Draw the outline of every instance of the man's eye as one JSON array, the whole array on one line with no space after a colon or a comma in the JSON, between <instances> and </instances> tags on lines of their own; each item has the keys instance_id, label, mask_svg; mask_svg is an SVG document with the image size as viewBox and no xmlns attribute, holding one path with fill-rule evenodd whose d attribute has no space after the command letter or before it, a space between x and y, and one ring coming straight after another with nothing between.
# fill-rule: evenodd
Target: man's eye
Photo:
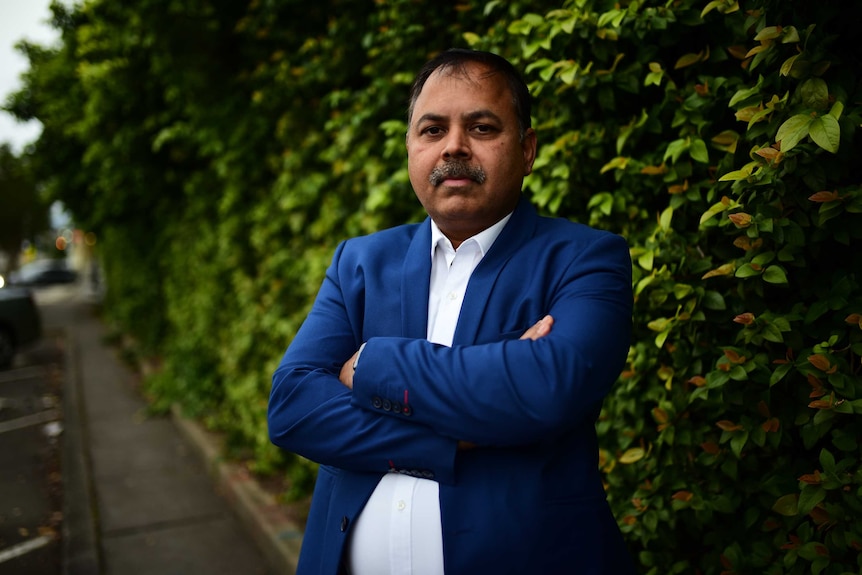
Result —
<instances>
[{"instance_id":1,"label":"man's eye","mask_svg":"<svg viewBox=\"0 0 862 575\"><path fill-rule=\"evenodd\" d=\"M441 135L443 131L440 127L435 126L431 126L431 127L426 128L421 132L426 135L433 136Z\"/></svg>"},{"instance_id":2,"label":"man's eye","mask_svg":"<svg viewBox=\"0 0 862 575\"><path fill-rule=\"evenodd\" d=\"M480 124L473 127L474 131L480 134L490 134L493 130L493 129L490 125Z\"/></svg>"}]
</instances>

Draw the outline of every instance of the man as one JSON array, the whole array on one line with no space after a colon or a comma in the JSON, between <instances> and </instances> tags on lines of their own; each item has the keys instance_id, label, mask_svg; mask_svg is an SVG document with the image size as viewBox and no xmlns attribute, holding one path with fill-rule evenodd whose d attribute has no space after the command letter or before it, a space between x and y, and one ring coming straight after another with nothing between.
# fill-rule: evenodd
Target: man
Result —
<instances>
[{"instance_id":1,"label":"man","mask_svg":"<svg viewBox=\"0 0 862 575\"><path fill-rule=\"evenodd\" d=\"M629 345L632 299L630 258L623 238L563 220L540 217L521 195L522 178L531 172L537 146L527 88L508 61L485 52L450 50L427 63L412 86L406 142L410 183L429 216L423 223L402 226L345 242L338 247L314 305L274 374L269 413L270 437L276 445L321 463L299 563L299 573L320 574L577 574L626 575L633 572L622 538L607 506L599 474L594 423L602 401L621 370Z\"/></svg>"}]
</instances>

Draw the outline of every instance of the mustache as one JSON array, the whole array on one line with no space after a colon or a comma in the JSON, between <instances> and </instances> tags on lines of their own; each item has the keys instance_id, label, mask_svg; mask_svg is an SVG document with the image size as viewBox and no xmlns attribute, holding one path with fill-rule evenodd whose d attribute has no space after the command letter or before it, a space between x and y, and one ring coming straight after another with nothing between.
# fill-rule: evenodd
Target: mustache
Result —
<instances>
[{"instance_id":1,"label":"mustache","mask_svg":"<svg viewBox=\"0 0 862 575\"><path fill-rule=\"evenodd\" d=\"M429 175L429 182L435 187L440 185L446 178L468 178L482 185L486 179L486 173L479 167L470 165L465 162L456 160L452 161L448 161L441 165L434 168Z\"/></svg>"}]
</instances>

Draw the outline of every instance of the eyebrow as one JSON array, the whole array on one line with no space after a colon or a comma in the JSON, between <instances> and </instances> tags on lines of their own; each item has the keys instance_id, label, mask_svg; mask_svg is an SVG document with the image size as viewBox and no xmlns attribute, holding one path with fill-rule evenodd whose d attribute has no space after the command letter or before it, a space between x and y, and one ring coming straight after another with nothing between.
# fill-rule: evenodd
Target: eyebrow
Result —
<instances>
[{"instance_id":1,"label":"eyebrow","mask_svg":"<svg viewBox=\"0 0 862 575\"><path fill-rule=\"evenodd\" d=\"M489 118L502 124L501 118L496 114L490 110L486 109L481 109L469 113L463 116L463 119L467 121L475 121L485 118ZM426 122L439 122L444 121L448 118L440 114L430 113L426 113L416 120L416 125Z\"/></svg>"}]
</instances>

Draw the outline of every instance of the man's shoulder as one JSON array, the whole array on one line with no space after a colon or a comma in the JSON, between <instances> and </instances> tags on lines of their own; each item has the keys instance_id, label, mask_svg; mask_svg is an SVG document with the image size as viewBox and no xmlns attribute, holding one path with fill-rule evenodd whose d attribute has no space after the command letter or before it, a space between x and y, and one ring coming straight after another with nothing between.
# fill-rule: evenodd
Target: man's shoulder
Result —
<instances>
[{"instance_id":1,"label":"man's shoulder","mask_svg":"<svg viewBox=\"0 0 862 575\"><path fill-rule=\"evenodd\" d=\"M370 233L366 235L352 237L345 242L348 244L366 247L377 244L389 244L393 242L402 242L406 240L412 240L423 224L421 223L409 223L400 225Z\"/></svg>"},{"instance_id":2,"label":"man's shoulder","mask_svg":"<svg viewBox=\"0 0 862 575\"><path fill-rule=\"evenodd\" d=\"M342 257L356 258L362 260L390 257L405 253L424 224L418 223L411 223L385 229L365 235L352 237L344 241L341 247Z\"/></svg>"},{"instance_id":3,"label":"man's shoulder","mask_svg":"<svg viewBox=\"0 0 862 575\"><path fill-rule=\"evenodd\" d=\"M567 219L560 217L556 217L540 216L540 222L536 229L536 235L537 239L545 240L557 238L563 241L586 242L592 242L609 238L614 238L623 239L619 235L609 231L593 227Z\"/></svg>"},{"instance_id":4,"label":"man's shoulder","mask_svg":"<svg viewBox=\"0 0 862 575\"><path fill-rule=\"evenodd\" d=\"M522 198L516 210L513 223L517 226L522 226L526 234L525 241L544 242L570 242L575 244L592 242L607 238L613 238L622 239L619 235L568 219L564 217L541 214L533 204L526 198Z\"/></svg>"}]
</instances>

